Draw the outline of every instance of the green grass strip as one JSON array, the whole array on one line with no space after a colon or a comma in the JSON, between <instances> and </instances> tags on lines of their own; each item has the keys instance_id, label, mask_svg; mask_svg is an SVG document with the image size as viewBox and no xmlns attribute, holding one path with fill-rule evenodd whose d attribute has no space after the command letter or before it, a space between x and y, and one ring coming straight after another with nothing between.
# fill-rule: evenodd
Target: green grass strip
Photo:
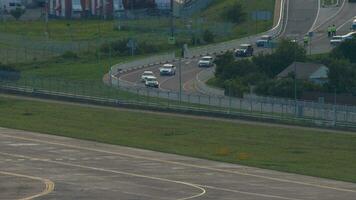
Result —
<instances>
[{"instance_id":1,"label":"green grass strip","mask_svg":"<svg viewBox=\"0 0 356 200\"><path fill-rule=\"evenodd\" d=\"M0 97L0 126L82 139L159 151L221 161L301 174L347 181L356 183L356 135L303 129L227 122L186 117L108 109L85 107L65 104L49 103Z\"/></svg>"}]
</instances>

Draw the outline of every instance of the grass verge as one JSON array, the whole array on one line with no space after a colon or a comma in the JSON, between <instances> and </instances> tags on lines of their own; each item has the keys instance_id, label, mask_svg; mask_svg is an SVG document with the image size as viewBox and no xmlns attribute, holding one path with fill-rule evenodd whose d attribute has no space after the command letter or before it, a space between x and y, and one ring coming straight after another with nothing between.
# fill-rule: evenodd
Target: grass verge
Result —
<instances>
[{"instance_id":1,"label":"grass verge","mask_svg":"<svg viewBox=\"0 0 356 200\"><path fill-rule=\"evenodd\" d=\"M0 126L82 139L141 148L196 157L240 164L276 170L334 179L352 182L356 182L356 165L352 164L356 162L356 135L309 130L246 124L241 124L219 121L136 112L83 107L53 103L48 103L0 97L0 107L1 111L0 120Z\"/></svg>"}]
</instances>

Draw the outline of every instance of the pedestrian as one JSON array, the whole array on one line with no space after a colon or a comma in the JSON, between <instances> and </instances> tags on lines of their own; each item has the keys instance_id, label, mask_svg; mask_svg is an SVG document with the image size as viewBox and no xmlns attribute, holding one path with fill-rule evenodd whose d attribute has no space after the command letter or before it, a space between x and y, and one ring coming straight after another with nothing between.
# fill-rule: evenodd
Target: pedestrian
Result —
<instances>
[{"instance_id":1,"label":"pedestrian","mask_svg":"<svg viewBox=\"0 0 356 200\"><path fill-rule=\"evenodd\" d=\"M332 34L332 27L329 25L327 29L328 37L330 38Z\"/></svg>"},{"instance_id":2,"label":"pedestrian","mask_svg":"<svg viewBox=\"0 0 356 200\"><path fill-rule=\"evenodd\" d=\"M333 25L332 28L332 36L336 36L336 33L337 29L335 25Z\"/></svg>"}]
</instances>

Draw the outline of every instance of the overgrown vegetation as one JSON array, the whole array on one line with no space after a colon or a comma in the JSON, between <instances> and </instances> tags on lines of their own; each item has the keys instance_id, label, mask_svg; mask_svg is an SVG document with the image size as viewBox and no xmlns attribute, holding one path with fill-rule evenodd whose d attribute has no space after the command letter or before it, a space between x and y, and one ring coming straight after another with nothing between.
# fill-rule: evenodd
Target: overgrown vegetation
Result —
<instances>
[{"instance_id":1,"label":"overgrown vegetation","mask_svg":"<svg viewBox=\"0 0 356 200\"><path fill-rule=\"evenodd\" d=\"M223 13L223 17L228 21L232 22L236 24L239 24L245 21L246 21L247 15L247 14L241 3L239 1L235 1L233 5L226 8L225 12Z\"/></svg>"},{"instance_id":2,"label":"overgrown vegetation","mask_svg":"<svg viewBox=\"0 0 356 200\"><path fill-rule=\"evenodd\" d=\"M283 97L293 98L296 92L298 98L305 91L332 92L354 94L356 93L356 38L343 43L328 54L320 57L307 58L305 49L296 43L286 40L282 40L275 52L268 54L260 54L255 56L251 59L235 60L231 52L217 57L216 62L217 67L215 75L215 80L210 82L220 87L224 88L227 94L229 95L242 97L244 93L248 93L253 86L254 92L260 95L276 96ZM328 81L322 84L312 82L308 80L295 79L295 74L291 73L286 78L276 78L277 75L295 61L302 62L308 62L321 63L328 67Z\"/></svg>"}]
</instances>

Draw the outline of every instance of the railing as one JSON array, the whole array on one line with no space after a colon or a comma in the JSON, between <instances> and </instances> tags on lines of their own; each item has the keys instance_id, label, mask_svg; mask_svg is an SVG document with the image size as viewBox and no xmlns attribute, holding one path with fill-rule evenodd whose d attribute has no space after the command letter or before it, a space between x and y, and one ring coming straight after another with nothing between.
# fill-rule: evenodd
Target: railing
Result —
<instances>
[{"instance_id":1,"label":"railing","mask_svg":"<svg viewBox=\"0 0 356 200\"><path fill-rule=\"evenodd\" d=\"M323 104L297 101L280 101L280 102L263 99L250 99L236 98L224 96L215 96L180 93L142 87L128 87L113 80L113 85L121 90L106 86L99 82L95 83L91 81L73 81L53 79L44 79L27 77L23 77L17 81L15 76L13 80L0 79L0 91L13 93L17 93L48 98L62 98L84 102L102 102L118 105L144 106L150 109L166 109L181 112L189 112L204 115L209 115L231 117L253 118L254 120L273 121L278 121L286 123L299 123L328 127L356 128L356 107L335 106L327 104Z\"/></svg>"}]
</instances>

